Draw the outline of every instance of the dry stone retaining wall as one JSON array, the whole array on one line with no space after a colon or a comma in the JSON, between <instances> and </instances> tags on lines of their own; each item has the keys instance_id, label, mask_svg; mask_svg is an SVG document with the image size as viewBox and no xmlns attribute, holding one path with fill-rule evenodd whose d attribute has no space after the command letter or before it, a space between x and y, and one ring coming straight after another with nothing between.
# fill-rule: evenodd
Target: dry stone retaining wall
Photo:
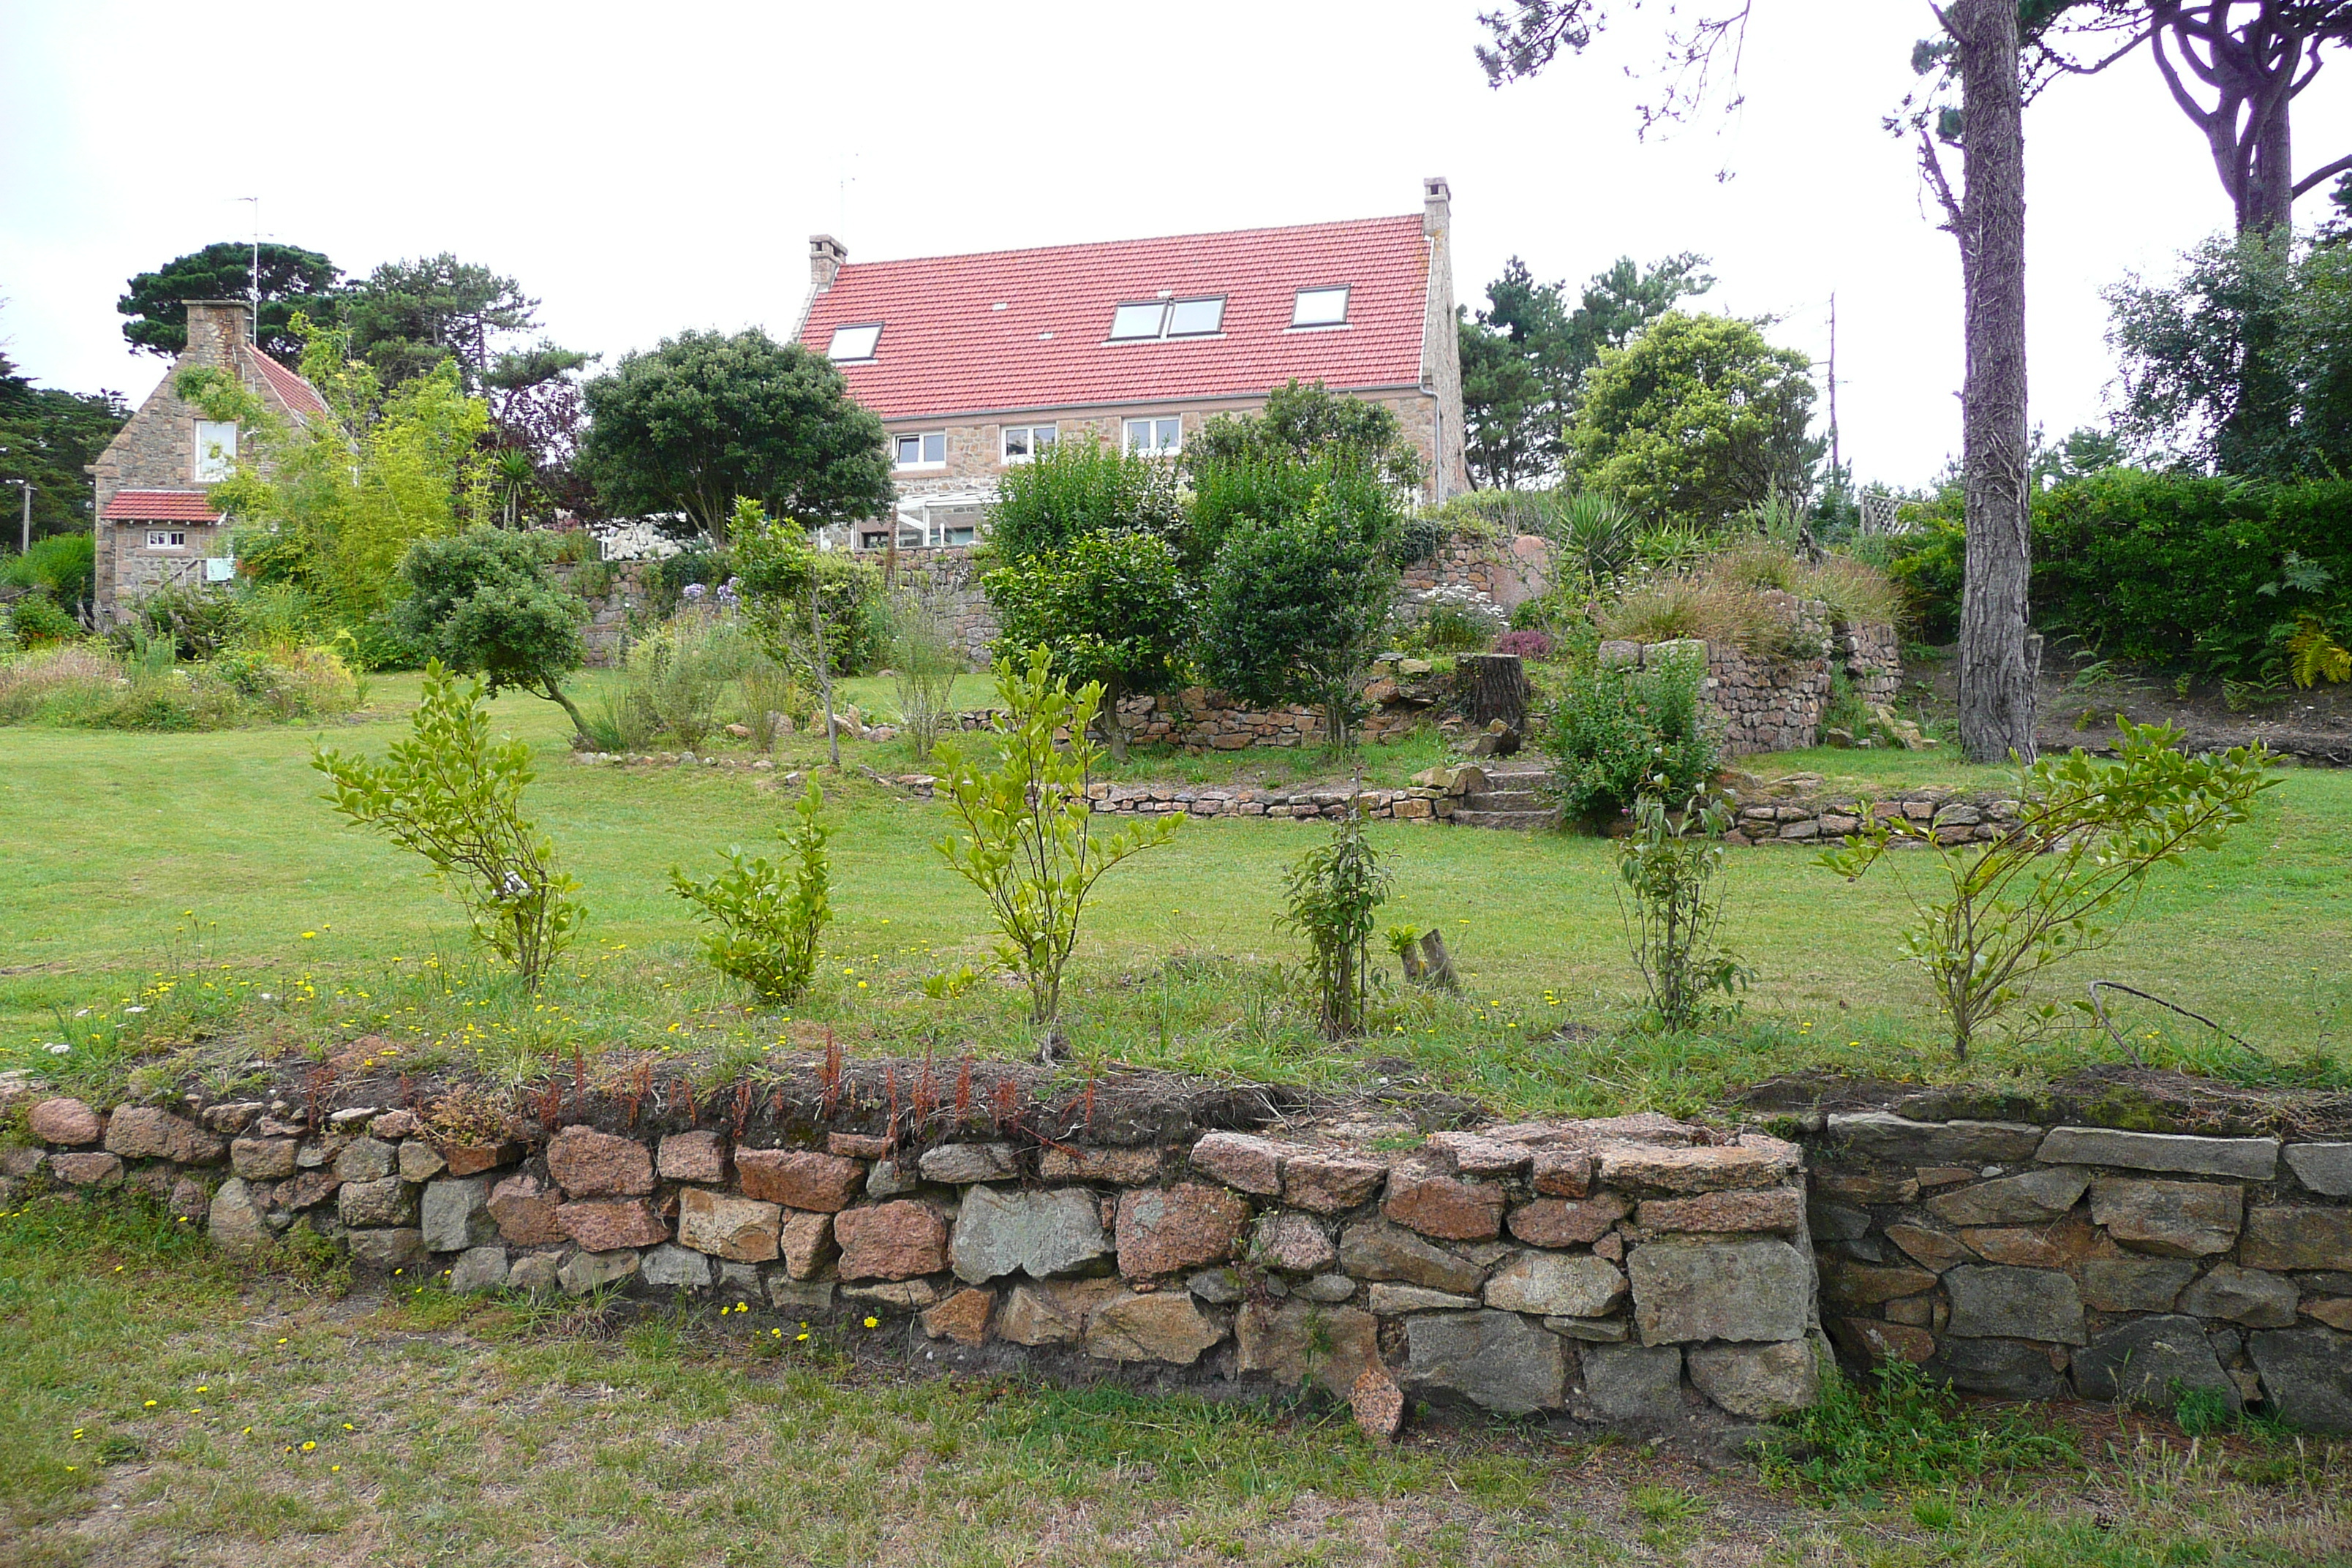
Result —
<instances>
[{"instance_id":1,"label":"dry stone retaining wall","mask_svg":"<svg viewBox=\"0 0 2352 1568\"><path fill-rule=\"evenodd\" d=\"M2322 1431L2352 1432L2352 1142L2201 1136L1863 1112L1809 1117L1801 1145L1759 1133L1723 1134L1652 1115L1422 1133L1391 1120L1341 1121L1276 1133L1192 1130L1130 1146L1002 1137L904 1146L882 1135L808 1129L784 1145L700 1125L641 1136L509 1121L492 1142L442 1134L413 1110L354 1106L315 1118L283 1101L99 1110L62 1096L30 1104L26 1143L0 1157L0 1202L16 1203L34 1184L149 1192L234 1250L266 1256L299 1226L341 1242L362 1268L438 1274L451 1289L697 1291L803 1319L832 1313L898 1325L950 1365L1116 1368L1240 1385L1318 1384L1377 1432L1393 1432L1408 1397L1633 1426L1775 1415L1816 1397L1822 1327L1851 1365L1902 1359L1969 1390L2017 1398L2080 1397L2169 1406L2187 1394Z\"/></svg>"},{"instance_id":2,"label":"dry stone retaining wall","mask_svg":"<svg viewBox=\"0 0 2352 1568\"><path fill-rule=\"evenodd\" d=\"M2352 1433L2352 1142L2204 1136L1979 1121L1921 1121L1876 1111L1828 1115L1813 1137L1809 1212L1830 1335L1853 1361L1909 1361L1964 1389L2014 1398L2082 1397L2171 1407L2187 1393L2234 1412L2253 1405L2302 1427Z\"/></svg>"},{"instance_id":3,"label":"dry stone retaining wall","mask_svg":"<svg viewBox=\"0 0 2352 1568\"><path fill-rule=\"evenodd\" d=\"M1865 705L1892 703L1902 683L1899 642L1893 626L1836 623L1827 604L1770 590L1760 595L1774 605L1791 626L1790 646L1816 651L1792 655L1748 653L1734 644L1687 639L1645 644L1620 639L1602 643L1600 655L1605 663L1643 668L1705 657L1702 701L1723 729L1726 754L1733 756L1810 748L1820 743L1832 689L1832 666L1843 670L1851 690Z\"/></svg>"},{"instance_id":4,"label":"dry stone retaining wall","mask_svg":"<svg viewBox=\"0 0 2352 1568\"><path fill-rule=\"evenodd\" d=\"M1343 1122L1278 1136L1221 1131L1130 1148L992 1140L903 1147L877 1135L835 1132L774 1148L702 1127L640 1139L579 1125L490 1142L452 1142L409 1110L352 1107L314 1121L285 1100L175 1110L51 1098L31 1107L35 1147L11 1153L8 1181L145 1189L208 1227L221 1247L265 1256L297 1226L341 1240L360 1267L442 1276L451 1289L711 1291L803 1319L830 1312L908 1324L957 1365L956 1352L1041 1352L1279 1389L1312 1380L1381 1434L1394 1431L1408 1396L1510 1414L1557 1413L1612 1425L1762 1417L1810 1404L1817 1393L1819 1334L1798 1146L1757 1133L1724 1138L1653 1115L1420 1135L1393 1121Z\"/></svg>"}]
</instances>

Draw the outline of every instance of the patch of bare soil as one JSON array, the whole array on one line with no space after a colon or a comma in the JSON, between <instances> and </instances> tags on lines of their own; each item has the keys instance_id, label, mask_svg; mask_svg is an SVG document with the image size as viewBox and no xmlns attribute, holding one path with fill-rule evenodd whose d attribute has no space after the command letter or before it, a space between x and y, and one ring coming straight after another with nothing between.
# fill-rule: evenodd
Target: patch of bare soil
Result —
<instances>
[{"instance_id":1,"label":"patch of bare soil","mask_svg":"<svg viewBox=\"0 0 2352 1568\"><path fill-rule=\"evenodd\" d=\"M2044 751L2064 751L2078 746L2096 753L2113 750L2118 713L2139 724L2166 722L2181 729L2191 752L2219 751L2256 742L2312 765L2352 766L2352 683L2300 690L2290 686L2257 692L2238 688L2236 709L2225 683L2200 679L2181 684L2177 678L2109 660L2069 646L2047 647L2039 684L2037 742ZM1909 692L1930 718L1949 718L1957 713L1957 649L1943 649L1943 658L1906 670L1906 681L1927 681L1926 691L1913 685Z\"/></svg>"},{"instance_id":2,"label":"patch of bare soil","mask_svg":"<svg viewBox=\"0 0 2352 1568\"><path fill-rule=\"evenodd\" d=\"M2079 1069L2042 1088L1912 1084L1820 1073L1788 1074L1758 1083L1739 1097L1745 1108L1767 1113L1819 1113L1882 1110L1924 1121L1967 1119L2111 1127L2134 1131L2235 1136L2273 1135L2299 1139L2352 1136L2352 1094L2252 1087L2118 1063Z\"/></svg>"}]
</instances>

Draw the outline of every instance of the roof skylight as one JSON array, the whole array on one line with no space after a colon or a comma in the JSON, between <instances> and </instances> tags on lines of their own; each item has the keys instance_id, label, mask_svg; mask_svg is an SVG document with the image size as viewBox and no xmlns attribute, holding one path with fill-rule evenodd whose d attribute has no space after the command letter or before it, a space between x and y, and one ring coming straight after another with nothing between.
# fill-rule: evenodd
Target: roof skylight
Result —
<instances>
[{"instance_id":1,"label":"roof skylight","mask_svg":"<svg viewBox=\"0 0 2352 1568\"><path fill-rule=\"evenodd\" d=\"M1292 327L1306 327L1346 324L1349 289L1348 286L1298 289L1296 295Z\"/></svg>"},{"instance_id":2,"label":"roof skylight","mask_svg":"<svg viewBox=\"0 0 2352 1568\"><path fill-rule=\"evenodd\" d=\"M1131 342L1213 335L1221 331L1223 296L1120 303L1116 309L1108 337L1110 342Z\"/></svg>"},{"instance_id":3,"label":"roof skylight","mask_svg":"<svg viewBox=\"0 0 2352 1568\"><path fill-rule=\"evenodd\" d=\"M883 322L839 326L835 329L828 350L828 358L835 363L869 360L875 356Z\"/></svg>"}]
</instances>

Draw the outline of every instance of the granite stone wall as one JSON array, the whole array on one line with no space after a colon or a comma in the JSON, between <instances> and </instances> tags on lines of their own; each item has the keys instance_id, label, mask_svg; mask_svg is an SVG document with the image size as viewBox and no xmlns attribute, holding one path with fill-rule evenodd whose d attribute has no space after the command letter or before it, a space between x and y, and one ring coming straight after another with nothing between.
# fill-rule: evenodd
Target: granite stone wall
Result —
<instances>
[{"instance_id":1,"label":"granite stone wall","mask_svg":"<svg viewBox=\"0 0 2352 1568\"><path fill-rule=\"evenodd\" d=\"M1874 1110L1826 1116L1811 1136L1809 1213L1830 1335L1853 1362L1908 1361L1963 1389L2015 1398L2083 1397L2171 1408L2189 1394L2232 1413L2252 1406L2304 1428L2352 1433L2352 1142L2192 1135L1981 1121L1923 1121Z\"/></svg>"},{"instance_id":2,"label":"granite stone wall","mask_svg":"<svg viewBox=\"0 0 2352 1568\"><path fill-rule=\"evenodd\" d=\"M100 1107L19 1087L23 1135L0 1152L0 1204L45 1187L149 1192L234 1251L268 1259L299 1226L340 1245L359 1268L436 1279L452 1290L688 1292L803 1321L829 1314L889 1330L949 1366L1138 1367L1180 1378L1282 1389L1313 1382L1381 1435L1395 1431L1407 1398L1632 1426L1773 1415L1813 1401L1829 1340L1850 1366L1902 1359L1971 1392L2258 1411L2315 1431L2352 1432L2352 1142L1839 1112L1801 1117L1795 1142L1643 1115L1430 1131L1376 1110L1254 1132L1127 1118L1110 1131L1047 1138L1001 1109L863 1116L864 1131L800 1122L745 1133L751 1090L673 1106L663 1131L564 1120L288 1100Z\"/></svg>"},{"instance_id":3,"label":"granite stone wall","mask_svg":"<svg viewBox=\"0 0 2352 1568\"><path fill-rule=\"evenodd\" d=\"M1705 658L1700 700L1724 732L1726 754L1733 756L1806 749L1821 743L1836 668L1864 705L1892 703L1902 684L1899 641L1892 625L1850 625L1833 620L1828 605L1769 590L1760 596L1775 605L1792 627L1787 642L1798 652L1750 653L1731 643L1685 639L1645 644L1623 639L1602 642L1600 654L1606 664L1649 668L1675 660Z\"/></svg>"}]
</instances>

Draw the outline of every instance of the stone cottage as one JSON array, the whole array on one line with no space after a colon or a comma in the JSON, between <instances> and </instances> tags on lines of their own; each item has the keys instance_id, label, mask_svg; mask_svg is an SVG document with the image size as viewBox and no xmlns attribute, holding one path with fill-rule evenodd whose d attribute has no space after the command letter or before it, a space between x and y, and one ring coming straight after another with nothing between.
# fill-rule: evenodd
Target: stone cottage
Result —
<instances>
[{"instance_id":1,"label":"stone cottage","mask_svg":"<svg viewBox=\"0 0 2352 1568\"><path fill-rule=\"evenodd\" d=\"M1257 409L1269 391L1296 377L1391 407L1423 458L1429 502L1465 489L1460 366L1451 266L1449 184L1429 177L1419 214L1301 226L891 261L851 263L840 240L823 234L811 238L811 289L796 336L840 367L855 397L886 422L899 496L895 542L902 547L971 544L1002 474L1059 441L1091 436L1125 450L1172 455L1210 416ZM856 529L850 547L868 550L894 542L890 522L878 521Z\"/></svg>"},{"instance_id":2,"label":"stone cottage","mask_svg":"<svg viewBox=\"0 0 2352 1568\"><path fill-rule=\"evenodd\" d=\"M166 585L229 581L235 574L225 539L228 519L212 503L210 486L233 473L242 441L252 437L232 421L215 421L173 390L181 372L204 366L230 370L269 411L290 425L327 415L326 405L313 386L255 346L249 332L249 306L243 300L188 300L187 342L165 376L89 469L96 480L96 616L101 627L121 619L139 598Z\"/></svg>"}]
</instances>

